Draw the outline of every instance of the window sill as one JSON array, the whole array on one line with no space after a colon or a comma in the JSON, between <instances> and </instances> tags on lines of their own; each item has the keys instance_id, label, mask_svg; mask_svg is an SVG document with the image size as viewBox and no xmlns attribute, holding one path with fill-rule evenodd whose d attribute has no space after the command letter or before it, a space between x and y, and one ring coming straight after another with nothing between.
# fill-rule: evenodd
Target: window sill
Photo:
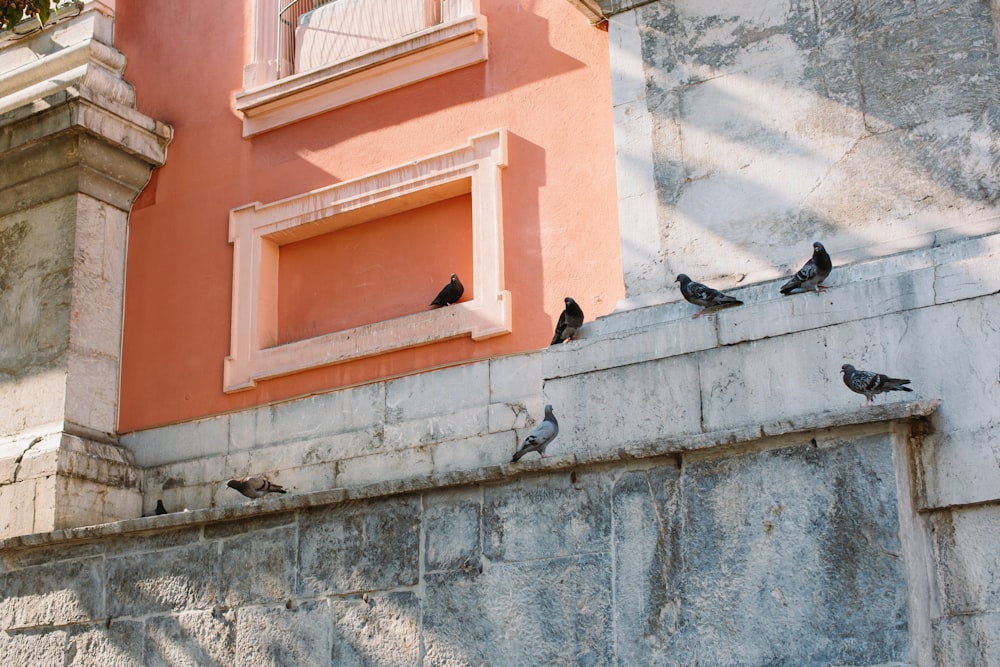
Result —
<instances>
[{"instance_id":1,"label":"window sill","mask_svg":"<svg viewBox=\"0 0 1000 667\"><path fill-rule=\"evenodd\" d=\"M290 76L270 84L236 93L236 109L244 115L243 136L248 137L463 67L487 61L486 18L480 14L431 27L385 46L324 67Z\"/></svg>"}]
</instances>

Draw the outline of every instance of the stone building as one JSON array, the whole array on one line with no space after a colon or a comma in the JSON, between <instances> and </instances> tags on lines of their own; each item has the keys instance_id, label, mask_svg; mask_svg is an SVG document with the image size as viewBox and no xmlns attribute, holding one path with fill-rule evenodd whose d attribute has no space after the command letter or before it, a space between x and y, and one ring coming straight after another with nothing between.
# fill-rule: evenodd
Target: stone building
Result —
<instances>
[{"instance_id":1,"label":"stone building","mask_svg":"<svg viewBox=\"0 0 1000 667\"><path fill-rule=\"evenodd\" d=\"M595 0L391 0L400 27L364 37L358 26L395 26L362 0L323 5L281 24L272 1L207 3L122 0L68 7L44 30L0 42L0 655L13 665L1000 665L1000 273L1000 38L997 2L977 0L794 3ZM913 392L885 394L868 407L840 381L842 363L911 379ZM834 257L826 292L780 296L778 289L807 259L817 239ZM673 280L684 272L745 302L695 319ZM546 458L509 459L550 402L561 426ZM464 301L440 310L410 307L450 265L467 280ZM578 341L547 347L564 295L575 296L589 317ZM291 493L250 502L225 486L227 478L264 473ZM169 513L150 517L159 498Z\"/></svg>"}]
</instances>

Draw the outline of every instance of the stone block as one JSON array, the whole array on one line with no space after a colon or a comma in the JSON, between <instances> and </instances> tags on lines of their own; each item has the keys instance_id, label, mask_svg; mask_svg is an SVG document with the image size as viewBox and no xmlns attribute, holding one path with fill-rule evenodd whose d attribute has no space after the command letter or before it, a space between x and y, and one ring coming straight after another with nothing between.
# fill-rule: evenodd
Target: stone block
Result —
<instances>
[{"instance_id":1,"label":"stone block","mask_svg":"<svg viewBox=\"0 0 1000 667\"><path fill-rule=\"evenodd\" d=\"M36 480L32 479L26 481L0 486L0 505L4 510L0 517L0 538L13 536L30 534L34 532L34 504L36 496Z\"/></svg>"},{"instance_id":2,"label":"stone block","mask_svg":"<svg viewBox=\"0 0 1000 667\"><path fill-rule=\"evenodd\" d=\"M669 575L674 563L684 558L679 551L681 530L679 467L667 464L653 469L627 472L616 482L613 492L613 521L615 572L615 643L620 664L669 664L671 657L670 639L679 629L681 601L672 589Z\"/></svg>"},{"instance_id":3,"label":"stone block","mask_svg":"<svg viewBox=\"0 0 1000 667\"><path fill-rule=\"evenodd\" d=\"M231 453L226 459L225 478L264 473L273 481L293 483L299 491L332 488L333 479L326 473L325 466L333 466L337 461L364 455L371 455L382 451L381 429L366 429L347 433L324 436L319 438L288 442L256 449Z\"/></svg>"},{"instance_id":4,"label":"stone block","mask_svg":"<svg viewBox=\"0 0 1000 667\"><path fill-rule=\"evenodd\" d=\"M482 572L427 573L424 621L425 666L446 666L490 664L495 666L546 665L613 665L613 644L611 614L610 557L606 554L590 554L584 556L491 566Z\"/></svg>"},{"instance_id":5,"label":"stone block","mask_svg":"<svg viewBox=\"0 0 1000 667\"><path fill-rule=\"evenodd\" d=\"M922 459L924 502L927 508L945 508L953 506L993 501L1000 498L1000 434L992 422L978 428L968 429L951 429L926 439L922 448L918 454Z\"/></svg>"},{"instance_id":6,"label":"stone block","mask_svg":"<svg viewBox=\"0 0 1000 667\"><path fill-rule=\"evenodd\" d=\"M901 556L891 440L888 435L759 452L741 456L685 464L683 481L682 531L677 548L685 557L658 564L667 571L668 591L680 601L675 623L672 608L666 620L674 633L670 638L671 658L682 664L701 660L709 664L881 664L907 661L910 643L905 569Z\"/></svg>"},{"instance_id":7,"label":"stone block","mask_svg":"<svg viewBox=\"0 0 1000 667\"><path fill-rule=\"evenodd\" d=\"M982 256L937 266L934 283L935 302L939 304L993 294L1000 292L1000 273L995 269L1000 262L1000 253L992 253Z\"/></svg>"},{"instance_id":8,"label":"stone block","mask_svg":"<svg viewBox=\"0 0 1000 667\"><path fill-rule=\"evenodd\" d=\"M615 64L612 68L612 104L616 107L633 102L645 102L646 79L641 60L637 55L641 53L641 38L635 14L623 15L609 17L608 30L611 62Z\"/></svg>"},{"instance_id":9,"label":"stone block","mask_svg":"<svg viewBox=\"0 0 1000 667\"><path fill-rule=\"evenodd\" d=\"M524 428L532 421L531 414L543 414L543 399L540 394L522 402L500 403L491 403L488 408L489 433L495 433Z\"/></svg>"},{"instance_id":10,"label":"stone block","mask_svg":"<svg viewBox=\"0 0 1000 667\"><path fill-rule=\"evenodd\" d=\"M521 403L527 399L542 394L542 374L541 370L542 352L533 352L494 358L489 361L490 403Z\"/></svg>"},{"instance_id":11,"label":"stone block","mask_svg":"<svg viewBox=\"0 0 1000 667\"><path fill-rule=\"evenodd\" d=\"M403 377L385 383L386 424L398 424L409 421L440 417L442 413L442 406L447 406L446 413L454 414L481 409L485 429L485 407L490 401L490 362L481 362Z\"/></svg>"},{"instance_id":12,"label":"stone block","mask_svg":"<svg viewBox=\"0 0 1000 667\"><path fill-rule=\"evenodd\" d=\"M434 474L458 471L475 471L485 467L495 466L508 463L516 448L516 436L513 430L469 439L444 442L435 446L431 450Z\"/></svg>"},{"instance_id":13,"label":"stone block","mask_svg":"<svg viewBox=\"0 0 1000 667\"><path fill-rule=\"evenodd\" d=\"M71 345L67 357L67 376L65 418L68 422L81 425L102 433L114 433L116 428L118 401L118 358L96 354L85 354Z\"/></svg>"},{"instance_id":14,"label":"stone block","mask_svg":"<svg viewBox=\"0 0 1000 667\"><path fill-rule=\"evenodd\" d=\"M222 454L214 456L202 457L149 467L144 470L144 489L146 494L159 497L166 492L182 489L209 481L225 485L225 481L234 477L246 475L250 472L242 472L240 468L230 465L230 457Z\"/></svg>"},{"instance_id":15,"label":"stone block","mask_svg":"<svg viewBox=\"0 0 1000 667\"><path fill-rule=\"evenodd\" d=\"M610 478L603 473L573 473L521 478L502 485L492 485L484 488L482 528L484 554L492 561L519 561L566 556L608 550L611 526L610 507Z\"/></svg>"},{"instance_id":16,"label":"stone block","mask_svg":"<svg viewBox=\"0 0 1000 667\"><path fill-rule=\"evenodd\" d=\"M719 344L716 325L713 317L704 317L697 320L684 318L660 322L652 326L624 331L593 340L586 340L571 343L561 349L555 349L544 355L543 369L546 379L560 378L600 370L619 367L681 355L715 347Z\"/></svg>"},{"instance_id":17,"label":"stone block","mask_svg":"<svg viewBox=\"0 0 1000 667\"><path fill-rule=\"evenodd\" d=\"M358 503L352 503L304 512L300 517L299 540L299 593L304 596L350 593L414 585L418 580L420 506L419 497L403 496Z\"/></svg>"},{"instance_id":18,"label":"stone block","mask_svg":"<svg viewBox=\"0 0 1000 667\"><path fill-rule=\"evenodd\" d=\"M733 308L720 313L720 344L729 345L824 327L932 305L934 301L934 269L927 269L891 275L864 282L850 281L850 277L831 275L831 282L836 287L822 294L798 294L775 298L765 303L755 303L751 308Z\"/></svg>"},{"instance_id":19,"label":"stone block","mask_svg":"<svg viewBox=\"0 0 1000 667\"><path fill-rule=\"evenodd\" d=\"M420 602L415 594L408 592L371 594L365 599L335 599L330 601L333 618L332 657L331 664L341 667L416 667L420 665L420 641L419 632L421 615Z\"/></svg>"},{"instance_id":20,"label":"stone block","mask_svg":"<svg viewBox=\"0 0 1000 667\"><path fill-rule=\"evenodd\" d=\"M403 479L410 479L418 476L430 474L435 469L431 448L426 446L418 449L410 449L345 459L337 462L336 487L350 487L379 482Z\"/></svg>"},{"instance_id":21,"label":"stone block","mask_svg":"<svg viewBox=\"0 0 1000 667\"><path fill-rule=\"evenodd\" d=\"M384 421L385 384L375 383L313 396L233 414L231 418L230 435L230 451L237 451L296 440L312 440L328 435L375 428Z\"/></svg>"},{"instance_id":22,"label":"stone block","mask_svg":"<svg viewBox=\"0 0 1000 667\"><path fill-rule=\"evenodd\" d=\"M984 536L1000 535L1000 507L993 505L980 506L935 512L930 515L938 563L937 572L944 610L947 615L972 614L1000 609L1000 583L994 573L1000 571L1000 551L991 540L984 540Z\"/></svg>"},{"instance_id":23,"label":"stone block","mask_svg":"<svg viewBox=\"0 0 1000 667\"><path fill-rule=\"evenodd\" d=\"M144 635L143 622L128 620L112 620L109 625L106 621L96 624L75 626L69 630L66 648L66 667L145 667L144 654Z\"/></svg>"},{"instance_id":24,"label":"stone block","mask_svg":"<svg viewBox=\"0 0 1000 667\"><path fill-rule=\"evenodd\" d=\"M464 408L442 401L437 406L438 414L415 419L386 424L384 434L384 445L387 450L395 450L459 439L485 434L489 432L489 410L486 396L481 396L485 402L474 406Z\"/></svg>"},{"instance_id":25,"label":"stone block","mask_svg":"<svg viewBox=\"0 0 1000 667\"><path fill-rule=\"evenodd\" d=\"M282 602L291 598L295 586L296 552L296 527L292 525L269 530L249 532L223 541L221 559L221 592L222 604L227 607L235 607L249 604Z\"/></svg>"},{"instance_id":26,"label":"stone block","mask_svg":"<svg viewBox=\"0 0 1000 667\"><path fill-rule=\"evenodd\" d=\"M552 405L560 426L560 433L547 449L548 454L595 454L616 451L619 447L646 444L665 438L673 438L700 432L702 405L697 388L699 381L699 361L693 354L554 380L546 381L546 399Z\"/></svg>"},{"instance_id":27,"label":"stone block","mask_svg":"<svg viewBox=\"0 0 1000 667\"><path fill-rule=\"evenodd\" d=\"M154 616L146 620L144 654L146 667L200 667L204 665L236 665L235 647L237 643L237 624L232 611L217 615L208 610L169 616Z\"/></svg>"},{"instance_id":28,"label":"stone block","mask_svg":"<svg viewBox=\"0 0 1000 667\"><path fill-rule=\"evenodd\" d=\"M236 632L236 659L240 664L264 667L283 667L290 664L299 667L328 667L331 663L331 617L330 602L323 600L301 602L289 610L284 605L277 607L248 607L240 609L237 615Z\"/></svg>"},{"instance_id":29,"label":"stone block","mask_svg":"<svg viewBox=\"0 0 1000 667\"><path fill-rule=\"evenodd\" d=\"M215 543L201 543L183 547L147 553L130 552L126 555L107 559L107 580L108 614L112 616L135 616L159 612L209 609L217 603L219 584L216 576L219 554Z\"/></svg>"},{"instance_id":30,"label":"stone block","mask_svg":"<svg viewBox=\"0 0 1000 667\"><path fill-rule=\"evenodd\" d=\"M945 666L972 666L993 667L1000 663L997 658L1000 647L1000 613L993 612L979 614L941 617L933 621L934 651L933 664Z\"/></svg>"},{"instance_id":31,"label":"stone block","mask_svg":"<svg viewBox=\"0 0 1000 667\"><path fill-rule=\"evenodd\" d=\"M50 630L15 632L0 632L0 654L7 664L22 667L50 667L64 664L65 654L66 632L62 630Z\"/></svg>"},{"instance_id":32,"label":"stone block","mask_svg":"<svg viewBox=\"0 0 1000 667\"><path fill-rule=\"evenodd\" d=\"M156 467L191 459L222 455L229 450L229 431L230 415L214 417L124 434L120 438L121 444L133 452L137 463L144 467Z\"/></svg>"},{"instance_id":33,"label":"stone block","mask_svg":"<svg viewBox=\"0 0 1000 667\"><path fill-rule=\"evenodd\" d=\"M42 626L56 626L91 621L105 617L107 613L104 607L102 558L97 557L39 565L11 571L0 576L0 589L3 593L0 603L0 628L7 630L27 629Z\"/></svg>"},{"instance_id":34,"label":"stone block","mask_svg":"<svg viewBox=\"0 0 1000 667\"><path fill-rule=\"evenodd\" d=\"M460 569L475 569L480 566L481 542L481 493L478 489L464 490L440 491L425 494L423 498L424 562L425 571Z\"/></svg>"},{"instance_id":35,"label":"stone block","mask_svg":"<svg viewBox=\"0 0 1000 667\"><path fill-rule=\"evenodd\" d=\"M55 507L55 528L66 528L93 525L126 519L137 518L142 515L142 496L137 487L117 487L69 476L59 475L55 481L56 496L53 500Z\"/></svg>"}]
</instances>

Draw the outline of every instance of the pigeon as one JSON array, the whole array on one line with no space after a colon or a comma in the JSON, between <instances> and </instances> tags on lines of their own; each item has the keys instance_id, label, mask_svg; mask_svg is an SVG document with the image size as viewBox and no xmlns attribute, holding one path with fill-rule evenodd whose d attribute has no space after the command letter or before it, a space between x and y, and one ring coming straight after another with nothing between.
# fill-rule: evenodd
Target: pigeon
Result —
<instances>
[{"instance_id":1,"label":"pigeon","mask_svg":"<svg viewBox=\"0 0 1000 667\"><path fill-rule=\"evenodd\" d=\"M584 313L578 304L570 297L565 297L564 301L565 307L560 316L556 325L555 332L550 345L554 345L558 343L566 343L573 339L584 322Z\"/></svg>"},{"instance_id":2,"label":"pigeon","mask_svg":"<svg viewBox=\"0 0 1000 667\"><path fill-rule=\"evenodd\" d=\"M553 413L553 409L551 405L546 405L544 409L545 413L544 420L538 424L524 440L520 448L514 455L511 461L512 463L516 462L527 453L532 452L538 452L542 458L547 458L544 452L545 448L557 435L559 431L558 423Z\"/></svg>"},{"instance_id":3,"label":"pigeon","mask_svg":"<svg viewBox=\"0 0 1000 667\"><path fill-rule=\"evenodd\" d=\"M448 306L458 301L464 293L464 287L456 274L452 273L450 277L450 282L444 286L429 306L436 307Z\"/></svg>"},{"instance_id":4,"label":"pigeon","mask_svg":"<svg viewBox=\"0 0 1000 667\"><path fill-rule=\"evenodd\" d=\"M802 292L809 291L814 291L818 293L827 289L822 283L830 274L832 270L832 263L829 255L822 244L818 241L813 243L813 255L793 277L779 289L782 295L790 295L797 290Z\"/></svg>"},{"instance_id":5,"label":"pigeon","mask_svg":"<svg viewBox=\"0 0 1000 667\"><path fill-rule=\"evenodd\" d=\"M272 483L265 478L259 477L245 477L238 480L234 479L228 481L228 487L235 489L243 495L252 499L256 499L261 497L268 493L286 493L285 489L279 485Z\"/></svg>"},{"instance_id":6,"label":"pigeon","mask_svg":"<svg viewBox=\"0 0 1000 667\"><path fill-rule=\"evenodd\" d=\"M844 383L851 391L865 395L867 399L865 407L869 407L877 394L893 391L901 391L912 392L910 388L901 385L910 384L910 379L891 378L883 374L868 371L856 370L852 364L843 364L842 369Z\"/></svg>"},{"instance_id":7,"label":"pigeon","mask_svg":"<svg viewBox=\"0 0 1000 667\"><path fill-rule=\"evenodd\" d=\"M143 514L142 517L145 518L156 515L164 515L168 513L163 504L162 499L159 499L154 510L154 514Z\"/></svg>"},{"instance_id":8,"label":"pigeon","mask_svg":"<svg viewBox=\"0 0 1000 667\"><path fill-rule=\"evenodd\" d=\"M680 282L680 287L682 294L687 301L703 308L693 315L692 319L698 318L708 309L718 308L742 305L743 302L733 297L724 294L703 284L693 281L685 274L679 274L674 282Z\"/></svg>"}]
</instances>

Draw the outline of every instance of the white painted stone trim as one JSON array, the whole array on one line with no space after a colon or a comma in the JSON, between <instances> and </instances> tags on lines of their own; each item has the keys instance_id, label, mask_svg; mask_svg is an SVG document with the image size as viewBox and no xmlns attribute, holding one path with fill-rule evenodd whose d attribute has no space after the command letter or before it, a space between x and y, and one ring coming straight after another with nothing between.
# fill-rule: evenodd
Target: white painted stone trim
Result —
<instances>
[{"instance_id":1,"label":"white painted stone trim","mask_svg":"<svg viewBox=\"0 0 1000 667\"><path fill-rule=\"evenodd\" d=\"M333 109L408 85L487 60L487 36L486 17L477 14L433 26L386 45L328 65L239 92L235 96L235 108L244 114L243 137L249 137Z\"/></svg>"},{"instance_id":2,"label":"white painted stone trim","mask_svg":"<svg viewBox=\"0 0 1000 667\"><path fill-rule=\"evenodd\" d=\"M224 392L251 389L258 380L467 335L479 340L511 332L511 294L505 290L500 170L507 165L506 130L500 129L471 138L464 146L366 176L268 204L256 202L230 211L230 240L234 245L232 336L231 355L225 359ZM470 192L472 201L474 299L441 309L426 311L284 344L277 345L278 258L280 246L374 220Z\"/></svg>"}]
</instances>

